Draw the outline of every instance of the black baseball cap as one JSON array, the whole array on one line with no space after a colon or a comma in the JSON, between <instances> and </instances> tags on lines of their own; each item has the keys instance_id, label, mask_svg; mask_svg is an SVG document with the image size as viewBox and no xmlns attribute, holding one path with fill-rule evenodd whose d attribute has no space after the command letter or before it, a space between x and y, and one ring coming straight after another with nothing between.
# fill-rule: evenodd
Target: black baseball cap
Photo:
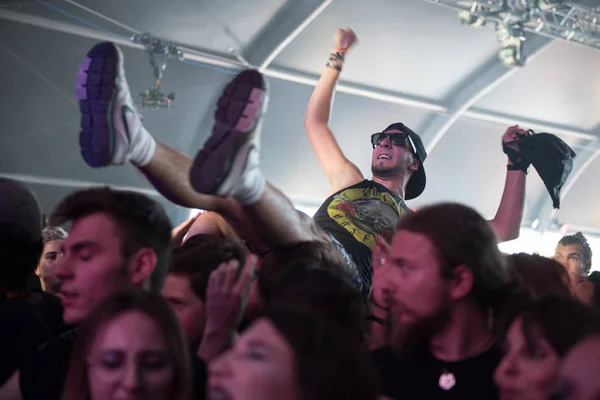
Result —
<instances>
[{"instance_id":1,"label":"black baseball cap","mask_svg":"<svg viewBox=\"0 0 600 400\"><path fill-rule=\"evenodd\" d=\"M426 176L424 168L424 162L427 157L427 153L420 136L402 123L393 123L382 131L385 132L392 130L397 130L406 134L409 139L412 148L417 159L420 163L418 170L414 172L406 187L405 200L410 200L416 198L424 191L426 184Z\"/></svg>"}]
</instances>

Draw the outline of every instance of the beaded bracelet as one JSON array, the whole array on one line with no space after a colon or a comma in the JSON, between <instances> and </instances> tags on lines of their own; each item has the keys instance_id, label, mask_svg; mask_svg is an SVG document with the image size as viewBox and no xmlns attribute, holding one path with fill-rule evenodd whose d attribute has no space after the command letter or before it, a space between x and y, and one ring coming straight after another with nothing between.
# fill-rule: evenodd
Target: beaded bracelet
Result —
<instances>
[{"instance_id":1,"label":"beaded bracelet","mask_svg":"<svg viewBox=\"0 0 600 400\"><path fill-rule=\"evenodd\" d=\"M338 60L344 62L345 60L343 55L338 51L339 52L334 53L330 53L330 60Z\"/></svg>"},{"instance_id":2,"label":"beaded bracelet","mask_svg":"<svg viewBox=\"0 0 600 400\"><path fill-rule=\"evenodd\" d=\"M339 71L340 73L342 70L342 66L340 65L335 64L331 62L327 62L326 67L333 68Z\"/></svg>"}]
</instances>

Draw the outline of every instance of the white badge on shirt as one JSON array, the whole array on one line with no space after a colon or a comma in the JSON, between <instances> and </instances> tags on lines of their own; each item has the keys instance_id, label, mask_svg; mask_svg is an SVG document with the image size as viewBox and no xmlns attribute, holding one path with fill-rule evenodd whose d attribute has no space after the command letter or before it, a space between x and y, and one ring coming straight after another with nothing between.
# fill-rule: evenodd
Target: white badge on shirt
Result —
<instances>
[{"instance_id":1,"label":"white badge on shirt","mask_svg":"<svg viewBox=\"0 0 600 400\"><path fill-rule=\"evenodd\" d=\"M447 391L451 389L455 386L456 382L456 380L455 376L451 373L445 370L444 370L439 379L439 387Z\"/></svg>"}]
</instances>

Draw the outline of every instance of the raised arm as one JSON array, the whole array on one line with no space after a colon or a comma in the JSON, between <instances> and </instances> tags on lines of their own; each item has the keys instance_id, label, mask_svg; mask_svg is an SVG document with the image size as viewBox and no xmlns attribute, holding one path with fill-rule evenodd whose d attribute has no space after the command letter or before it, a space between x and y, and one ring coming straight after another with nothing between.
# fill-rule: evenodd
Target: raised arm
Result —
<instances>
[{"instance_id":1,"label":"raised arm","mask_svg":"<svg viewBox=\"0 0 600 400\"><path fill-rule=\"evenodd\" d=\"M310 143L325 174L334 192L359 182L364 179L359 169L345 157L329 127L329 123L335 87L344 64L344 60L352 46L356 41L356 36L352 30L338 29L334 39L334 46L331 52L330 59L313 92L308 104L304 124Z\"/></svg>"},{"instance_id":2,"label":"raised arm","mask_svg":"<svg viewBox=\"0 0 600 400\"><path fill-rule=\"evenodd\" d=\"M500 243L515 239L519 236L520 226L522 222L525 202L525 195L526 173L521 170L508 170L507 172L504 190L496 216L489 222ZM502 139L506 143L514 141L517 134L528 134L525 130L521 129L517 125L507 129ZM518 145L511 145L509 146L518 151ZM508 163L509 166L514 165L509 158Z\"/></svg>"}]
</instances>

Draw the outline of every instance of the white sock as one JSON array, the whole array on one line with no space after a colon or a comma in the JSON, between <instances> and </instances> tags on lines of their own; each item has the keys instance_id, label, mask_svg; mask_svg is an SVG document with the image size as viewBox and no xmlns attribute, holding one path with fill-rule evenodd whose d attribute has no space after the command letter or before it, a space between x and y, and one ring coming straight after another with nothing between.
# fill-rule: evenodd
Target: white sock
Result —
<instances>
[{"instance_id":1,"label":"white sock","mask_svg":"<svg viewBox=\"0 0 600 400\"><path fill-rule=\"evenodd\" d=\"M233 196L234 199L242 205L250 205L256 203L263 194L266 188L266 181L260 169L259 158L259 152L256 147L249 151L247 163L249 167L245 172L240 183Z\"/></svg>"},{"instance_id":2,"label":"white sock","mask_svg":"<svg viewBox=\"0 0 600 400\"><path fill-rule=\"evenodd\" d=\"M132 135L130 149L129 161L139 167L143 167L150 163L156 150L156 141L146 129L140 123L138 131L136 134ZM128 125L132 126L133 124Z\"/></svg>"}]
</instances>

